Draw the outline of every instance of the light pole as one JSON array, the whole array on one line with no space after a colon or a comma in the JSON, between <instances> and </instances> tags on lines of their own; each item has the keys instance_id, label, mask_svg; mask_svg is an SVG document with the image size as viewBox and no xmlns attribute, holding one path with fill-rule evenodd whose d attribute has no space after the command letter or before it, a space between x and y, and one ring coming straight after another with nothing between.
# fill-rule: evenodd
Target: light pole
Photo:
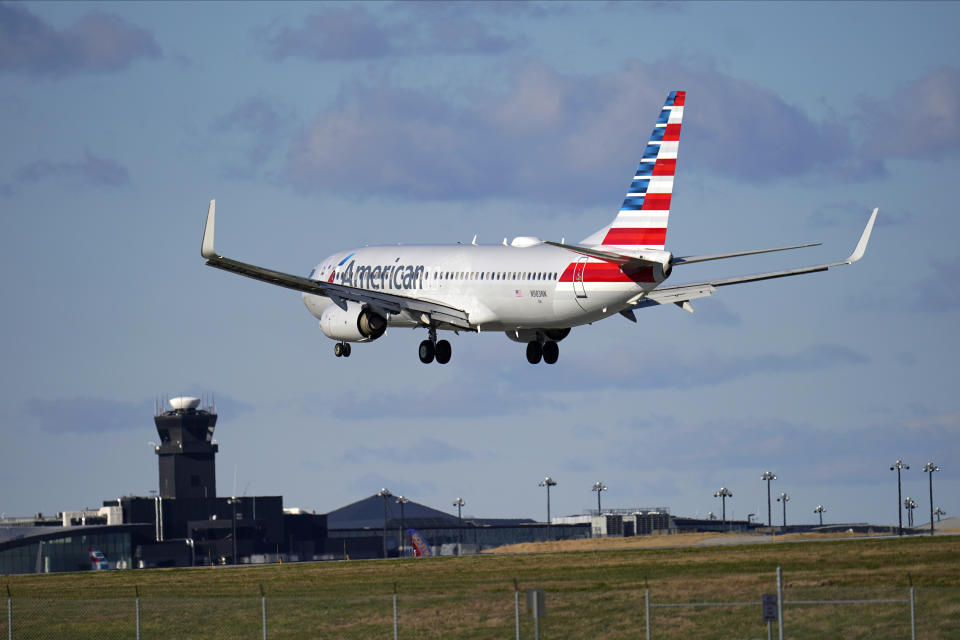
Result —
<instances>
[{"instance_id":1,"label":"light pole","mask_svg":"<svg viewBox=\"0 0 960 640\"><path fill-rule=\"evenodd\" d=\"M826 508L821 505L818 505L813 511L819 515L820 522L820 526L823 526L823 515L827 510Z\"/></svg>"},{"instance_id":2,"label":"light pole","mask_svg":"<svg viewBox=\"0 0 960 640\"><path fill-rule=\"evenodd\" d=\"M902 498L901 485L901 470L908 470L910 467L902 462L899 458L890 468L890 470L897 470L898 488L898 498L897 502L898 506L898 535L903 536L902 517L902 511L900 506Z\"/></svg>"},{"instance_id":3,"label":"light pole","mask_svg":"<svg viewBox=\"0 0 960 640\"><path fill-rule=\"evenodd\" d=\"M933 518L934 510L933 505L932 476L933 472L939 471L939 467L935 465L931 460L930 462L926 463L922 469L923 472L928 473L929 477L930 516L930 534L934 536L934 527Z\"/></svg>"},{"instance_id":4,"label":"light pole","mask_svg":"<svg viewBox=\"0 0 960 640\"><path fill-rule=\"evenodd\" d=\"M941 516L948 514L941 507L937 507L937 508L934 512L934 513L937 517L937 518L938 523L941 519Z\"/></svg>"},{"instance_id":5,"label":"light pole","mask_svg":"<svg viewBox=\"0 0 960 640\"><path fill-rule=\"evenodd\" d=\"M227 500L227 503L232 506L232 545L233 549L232 564L238 564L238 560L237 556L238 552L237 539L236 514L236 506L241 500L233 496Z\"/></svg>"},{"instance_id":6,"label":"light pole","mask_svg":"<svg viewBox=\"0 0 960 640\"><path fill-rule=\"evenodd\" d=\"M402 557L406 557L406 550L407 546L406 542L407 536L407 532L405 526L405 516L404 507L410 500L404 496L401 495L397 497L396 502L400 505L401 515L400 534L401 532L400 541L400 551L399 555Z\"/></svg>"},{"instance_id":7,"label":"light pole","mask_svg":"<svg viewBox=\"0 0 960 640\"><path fill-rule=\"evenodd\" d=\"M384 512L383 535L383 557L387 559L387 499L393 495L387 488L382 488L376 495L377 497L381 497L383 501Z\"/></svg>"},{"instance_id":8,"label":"light pole","mask_svg":"<svg viewBox=\"0 0 960 640\"><path fill-rule=\"evenodd\" d=\"M908 526L912 529L914 525L913 510L917 507L917 503L908 496L904 501L904 506L908 511Z\"/></svg>"},{"instance_id":9,"label":"light pole","mask_svg":"<svg viewBox=\"0 0 960 640\"><path fill-rule=\"evenodd\" d=\"M546 487L547 493L547 539L551 540L551 527L550 504L550 488L559 484L548 475L544 480L538 483L538 486Z\"/></svg>"},{"instance_id":10,"label":"light pole","mask_svg":"<svg viewBox=\"0 0 960 640\"><path fill-rule=\"evenodd\" d=\"M598 516L600 516L602 512L601 509L601 492L605 491L609 488L602 483L603 482L597 481L592 487L592 491L595 491L597 494L598 508Z\"/></svg>"},{"instance_id":11,"label":"light pole","mask_svg":"<svg viewBox=\"0 0 960 640\"><path fill-rule=\"evenodd\" d=\"M787 493L781 492L776 500L783 503L783 528L787 527L786 526L786 503L789 501L790 497Z\"/></svg>"},{"instance_id":12,"label":"light pole","mask_svg":"<svg viewBox=\"0 0 960 640\"><path fill-rule=\"evenodd\" d=\"M462 507L465 506L465 502L461 497L457 497L452 506L458 507L458 519L459 523L458 528L458 542L457 555L462 556Z\"/></svg>"},{"instance_id":13,"label":"light pole","mask_svg":"<svg viewBox=\"0 0 960 640\"><path fill-rule=\"evenodd\" d=\"M776 475L770 471L766 471L762 474L761 479L767 482L768 504L768 527L772 528L771 501L771 493L770 482L777 479Z\"/></svg>"},{"instance_id":14,"label":"light pole","mask_svg":"<svg viewBox=\"0 0 960 640\"><path fill-rule=\"evenodd\" d=\"M722 501L722 525L724 529L726 529L725 510L725 502L726 498L734 496L732 495L734 494L725 487L722 487L714 493L714 497L720 497Z\"/></svg>"}]
</instances>

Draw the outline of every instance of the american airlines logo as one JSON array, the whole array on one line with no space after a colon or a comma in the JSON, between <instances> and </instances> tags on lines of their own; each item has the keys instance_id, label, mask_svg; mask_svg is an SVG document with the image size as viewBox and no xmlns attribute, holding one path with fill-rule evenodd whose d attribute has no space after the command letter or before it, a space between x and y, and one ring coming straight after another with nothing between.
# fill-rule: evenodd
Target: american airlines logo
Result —
<instances>
[{"instance_id":1,"label":"american airlines logo","mask_svg":"<svg viewBox=\"0 0 960 640\"><path fill-rule=\"evenodd\" d=\"M379 265L375 266L363 265L356 265L356 260L351 260L341 275L340 283L344 285L375 290L388 289L415 289L423 287L423 277L426 267L422 265Z\"/></svg>"}]
</instances>

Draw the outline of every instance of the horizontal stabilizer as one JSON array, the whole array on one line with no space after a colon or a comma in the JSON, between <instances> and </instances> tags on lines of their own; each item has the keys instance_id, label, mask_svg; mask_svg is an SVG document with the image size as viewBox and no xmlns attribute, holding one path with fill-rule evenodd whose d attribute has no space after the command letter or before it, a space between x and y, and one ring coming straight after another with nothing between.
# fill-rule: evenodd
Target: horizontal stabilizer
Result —
<instances>
[{"instance_id":1,"label":"horizontal stabilizer","mask_svg":"<svg viewBox=\"0 0 960 640\"><path fill-rule=\"evenodd\" d=\"M704 282L657 288L651 291L638 300L630 301L628 309L632 309L669 303L682 304L683 302L712 295L717 287L767 280L804 274L825 271L833 267L851 264L858 261L864 256L879 209L875 207L852 254L844 261L777 271L710 280ZM757 253L795 248L813 245L798 245L780 249L762 250ZM717 259L712 257L700 258L703 259ZM744 255L751 252L746 252L737 255Z\"/></svg>"},{"instance_id":2,"label":"horizontal stabilizer","mask_svg":"<svg viewBox=\"0 0 960 640\"><path fill-rule=\"evenodd\" d=\"M675 257L671 263L675 265L687 264L715 260L752 255L819 246L823 243L810 243L805 244L774 248L744 251L731 253L696 256Z\"/></svg>"}]
</instances>

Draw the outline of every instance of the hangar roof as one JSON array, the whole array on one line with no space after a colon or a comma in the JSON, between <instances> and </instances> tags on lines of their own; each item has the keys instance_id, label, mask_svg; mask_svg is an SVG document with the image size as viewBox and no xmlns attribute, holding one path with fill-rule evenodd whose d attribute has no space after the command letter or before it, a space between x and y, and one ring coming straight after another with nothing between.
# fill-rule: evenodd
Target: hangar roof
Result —
<instances>
[{"instance_id":1,"label":"hangar roof","mask_svg":"<svg viewBox=\"0 0 960 640\"><path fill-rule=\"evenodd\" d=\"M327 513L327 530L368 528L377 529L384 527L384 504L386 503L388 526L399 524L401 513L400 505L396 501L397 496L388 497L384 503L384 498L373 495ZM408 527L431 527L456 526L458 520L456 516L410 501L404 505L403 514Z\"/></svg>"}]
</instances>

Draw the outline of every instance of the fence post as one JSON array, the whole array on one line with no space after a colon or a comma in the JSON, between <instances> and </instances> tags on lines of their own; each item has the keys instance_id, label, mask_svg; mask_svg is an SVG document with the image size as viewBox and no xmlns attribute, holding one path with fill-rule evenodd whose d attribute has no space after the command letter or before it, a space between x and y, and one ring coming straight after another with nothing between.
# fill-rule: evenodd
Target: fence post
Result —
<instances>
[{"instance_id":1,"label":"fence post","mask_svg":"<svg viewBox=\"0 0 960 640\"><path fill-rule=\"evenodd\" d=\"M141 640L141 604L140 600L139 587L135 584L136 604L136 640Z\"/></svg>"},{"instance_id":2,"label":"fence post","mask_svg":"<svg viewBox=\"0 0 960 640\"><path fill-rule=\"evenodd\" d=\"M393 622L394 640L398 640L398 613L397 590L397 584L395 581L394 585L393 600Z\"/></svg>"},{"instance_id":3,"label":"fence post","mask_svg":"<svg viewBox=\"0 0 960 640\"><path fill-rule=\"evenodd\" d=\"M13 620L12 599L12 595L10 590L9 585L6 586L8 597L8 604L7 610L8 616L8 640L13 640Z\"/></svg>"},{"instance_id":4,"label":"fence post","mask_svg":"<svg viewBox=\"0 0 960 640\"><path fill-rule=\"evenodd\" d=\"M518 582L516 578L514 578L515 596L515 632L516 640L520 640L520 617L519 594Z\"/></svg>"},{"instance_id":5,"label":"fence post","mask_svg":"<svg viewBox=\"0 0 960 640\"><path fill-rule=\"evenodd\" d=\"M777 594L778 636L779 640L783 640L784 636L783 602L783 592L782 569L779 565L776 572L777 579Z\"/></svg>"},{"instance_id":6,"label":"fence post","mask_svg":"<svg viewBox=\"0 0 960 640\"><path fill-rule=\"evenodd\" d=\"M910 615L911 631L911 639L916 640L915 610L915 598L914 587L912 581L912 576L908 571L909 589Z\"/></svg>"},{"instance_id":7,"label":"fence post","mask_svg":"<svg viewBox=\"0 0 960 640\"><path fill-rule=\"evenodd\" d=\"M648 586L645 590L645 616L646 640L650 640L651 636L650 623L650 600L649 589Z\"/></svg>"},{"instance_id":8,"label":"fence post","mask_svg":"<svg viewBox=\"0 0 960 640\"><path fill-rule=\"evenodd\" d=\"M261 582L259 585L261 595L262 615L262 626L263 640L267 640L267 621L266 600L265 593Z\"/></svg>"}]
</instances>

